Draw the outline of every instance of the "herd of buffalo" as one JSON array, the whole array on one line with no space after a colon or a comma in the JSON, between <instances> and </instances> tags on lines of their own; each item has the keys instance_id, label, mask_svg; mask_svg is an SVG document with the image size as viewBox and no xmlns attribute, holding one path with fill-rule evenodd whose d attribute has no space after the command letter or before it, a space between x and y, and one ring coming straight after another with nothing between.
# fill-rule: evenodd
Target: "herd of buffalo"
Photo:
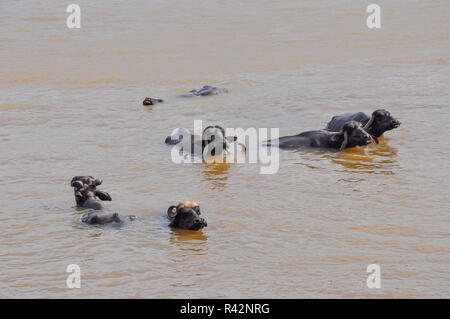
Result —
<instances>
[{"instance_id":1,"label":"herd of buffalo","mask_svg":"<svg viewBox=\"0 0 450 319\"><path fill-rule=\"evenodd\" d=\"M399 127L401 123L387 111L383 109L373 111L371 117L362 112L354 113L349 113L333 117L325 129L303 132L297 135L285 136L275 140L269 140L263 143L269 147L275 145L282 149L296 149L305 147L324 148L333 148L341 150L351 147L368 145L374 141L378 144L378 137L382 136L384 132ZM136 218L132 215L122 216L116 212L112 212L105 209L101 201L112 201L111 196L106 192L96 189L102 184L102 180L91 176L74 176L71 182L74 192L77 207L88 209L88 212L81 216L81 222L93 225L113 224L120 225L127 221ZM165 143L169 145L175 145L188 142L191 150L198 148L202 150L211 143L220 143L223 150L227 150L229 143L236 141L236 136L229 137L225 136L225 130L217 125L205 127L202 136L192 135L186 141L184 129L180 129L174 134L166 138ZM207 226L207 222L201 215L199 204L193 201L185 201L169 207L167 213L171 227L192 230L198 230ZM207 85L200 89L191 91L180 97L197 97L229 93L227 89L214 87ZM152 105L165 102L161 99L147 97L143 102L144 105Z\"/></svg>"}]
</instances>

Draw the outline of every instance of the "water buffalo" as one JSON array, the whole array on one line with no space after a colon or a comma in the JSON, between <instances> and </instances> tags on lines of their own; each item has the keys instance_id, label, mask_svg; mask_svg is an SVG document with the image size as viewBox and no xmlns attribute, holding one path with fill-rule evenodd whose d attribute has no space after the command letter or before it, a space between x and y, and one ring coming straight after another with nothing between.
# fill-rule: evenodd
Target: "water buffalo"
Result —
<instances>
[{"instance_id":1,"label":"water buffalo","mask_svg":"<svg viewBox=\"0 0 450 319\"><path fill-rule=\"evenodd\" d=\"M81 221L92 225L94 224L98 224L102 225L112 223L122 223L123 221L117 212L111 212L105 211L103 205L98 199L105 201L112 201L112 197L107 193L96 188L103 183L101 179L96 179L91 176L74 176L71 182L71 185L74 189L74 193L77 206L78 207L94 210L87 213L82 216ZM130 219L134 219L136 216L126 216Z\"/></svg>"},{"instance_id":2,"label":"water buffalo","mask_svg":"<svg viewBox=\"0 0 450 319\"><path fill-rule=\"evenodd\" d=\"M107 193L99 190L97 190L97 186L101 185L103 181L100 179L96 179L91 176L74 176L71 182L71 185L74 189L74 193L76 202L78 207L88 208L96 210L104 209L102 203L97 200L97 198L103 201L110 201L112 200L111 196Z\"/></svg>"},{"instance_id":3,"label":"water buffalo","mask_svg":"<svg viewBox=\"0 0 450 319\"><path fill-rule=\"evenodd\" d=\"M217 150L222 150L229 151L230 143L235 142L238 138L234 136L225 137L225 130L221 126L215 125L206 127L203 131L202 136L191 134L186 128L178 128L173 135L165 137L165 143L169 145L177 145L189 153L196 154L203 153L207 146L210 151L210 155L215 155Z\"/></svg>"},{"instance_id":4,"label":"water buffalo","mask_svg":"<svg viewBox=\"0 0 450 319\"><path fill-rule=\"evenodd\" d=\"M348 113L338 116L334 116L331 120L326 126L326 130L333 131L340 131L345 123L349 121L356 121L362 123L364 126L364 130L370 134L375 140L378 144L377 138L383 135L384 132L399 127L401 123L398 120L391 116L390 112L383 109L379 109L374 111L371 117L362 112L354 113Z\"/></svg>"},{"instance_id":5,"label":"water buffalo","mask_svg":"<svg viewBox=\"0 0 450 319\"><path fill-rule=\"evenodd\" d=\"M223 93L229 93L229 90L225 88L219 88L207 85L206 85L201 88L202 89L196 90L192 90L186 94L181 95L181 97L205 96L216 95Z\"/></svg>"},{"instance_id":6,"label":"water buffalo","mask_svg":"<svg viewBox=\"0 0 450 319\"><path fill-rule=\"evenodd\" d=\"M345 148L370 144L372 140L372 138L362 127L361 123L355 121L351 121L344 124L342 130L339 132L332 132L325 130L308 131L292 136L287 136L274 140L265 141L266 146L278 145L281 149L295 149L303 147L328 148L337 148L341 150Z\"/></svg>"},{"instance_id":7,"label":"water buffalo","mask_svg":"<svg viewBox=\"0 0 450 319\"><path fill-rule=\"evenodd\" d=\"M153 105L158 103L162 103L165 101L161 99L150 98L152 97L146 97L143 102L143 105Z\"/></svg>"},{"instance_id":8,"label":"water buffalo","mask_svg":"<svg viewBox=\"0 0 450 319\"><path fill-rule=\"evenodd\" d=\"M207 227L207 223L205 219L200 216L201 214L199 205L195 202L191 201L185 201L180 203L176 206L174 205L169 207L167 212L168 216L171 221L170 226L176 228L191 230L198 230Z\"/></svg>"}]
</instances>

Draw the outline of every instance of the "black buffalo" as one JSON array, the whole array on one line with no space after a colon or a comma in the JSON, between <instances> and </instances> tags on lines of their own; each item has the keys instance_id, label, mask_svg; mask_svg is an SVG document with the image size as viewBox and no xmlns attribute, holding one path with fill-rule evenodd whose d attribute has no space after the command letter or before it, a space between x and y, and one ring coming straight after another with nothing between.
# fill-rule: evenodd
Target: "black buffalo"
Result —
<instances>
[{"instance_id":1,"label":"black buffalo","mask_svg":"<svg viewBox=\"0 0 450 319\"><path fill-rule=\"evenodd\" d=\"M200 216L201 214L199 205L195 202L191 201L180 202L177 206L174 205L169 207L167 212L168 216L171 221L170 226L176 228L191 230L198 230L203 228L207 226L206 220Z\"/></svg>"},{"instance_id":2,"label":"black buffalo","mask_svg":"<svg viewBox=\"0 0 450 319\"><path fill-rule=\"evenodd\" d=\"M223 93L229 93L229 90L225 88L221 88L215 87L208 85L204 85L201 89L197 90L192 90L190 91L186 94L181 95L181 97L208 96L213 95L217 95Z\"/></svg>"},{"instance_id":3,"label":"black buffalo","mask_svg":"<svg viewBox=\"0 0 450 319\"><path fill-rule=\"evenodd\" d=\"M152 105L160 103L163 103L164 101L165 100L155 98L147 97L146 97L143 102L143 105L149 106L147 105Z\"/></svg>"},{"instance_id":4,"label":"black buffalo","mask_svg":"<svg viewBox=\"0 0 450 319\"><path fill-rule=\"evenodd\" d=\"M292 136L286 136L278 139L266 141L265 145L270 146L277 145L283 149L295 149L303 147L324 148L336 148L342 150L345 148L370 144L372 140L371 136L363 129L361 123L355 121L351 121L344 124L340 132L332 132L325 130L308 131Z\"/></svg>"},{"instance_id":5,"label":"black buffalo","mask_svg":"<svg viewBox=\"0 0 450 319\"><path fill-rule=\"evenodd\" d=\"M377 138L383 135L384 132L391 130L400 126L401 122L391 116L390 112L383 109L379 109L374 111L371 117L362 112L354 113L348 113L341 115L333 117L326 127L326 130L333 131L340 131L345 123L349 121L356 121L362 123L364 130L370 134L375 140L378 144Z\"/></svg>"}]
</instances>

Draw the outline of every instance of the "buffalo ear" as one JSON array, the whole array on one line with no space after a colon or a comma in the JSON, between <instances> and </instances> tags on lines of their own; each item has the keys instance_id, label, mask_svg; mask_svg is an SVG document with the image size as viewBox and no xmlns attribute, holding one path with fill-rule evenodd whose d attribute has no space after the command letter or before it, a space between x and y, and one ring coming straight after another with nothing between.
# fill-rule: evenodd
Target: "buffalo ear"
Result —
<instances>
[{"instance_id":1,"label":"buffalo ear","mask_svg":"<svg viewBox=\"0 0 450 319\"><path fill-rule=\"evenodd\" d=\"M97 191L99 190L95 191L95 194L100 200L105 201L111 201L112 199L110 195L106 192L102 191Z\"/></svg>"},{"instance_id":2,"label":"buffalo ear","mask_svg":"<svg viewBox=\"0 0 450 319\"><path fill-rule=\"evenodd\" d=\"M172 205L172 206L169 207L167 213L169 218L171 219L175 218L175 217L177 214L177 206Z\"/></svg>"}]
</instances>

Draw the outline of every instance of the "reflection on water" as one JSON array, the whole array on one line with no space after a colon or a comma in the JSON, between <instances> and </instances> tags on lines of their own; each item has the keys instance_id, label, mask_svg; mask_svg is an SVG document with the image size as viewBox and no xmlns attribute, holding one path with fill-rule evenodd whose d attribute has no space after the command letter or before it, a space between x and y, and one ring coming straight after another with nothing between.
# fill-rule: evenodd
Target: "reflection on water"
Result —
<instances>
[{"instance_id":1,"label":"reflection on water","mask_svg":"<svg viewBox=\"0 0 450 319\"><path fill-rule=\"evenodd\" d=\"M180 229L175 228L171 228L171 232L170 243L173 244L177 244L183 242L187 242L196 241L192 243L201 245L206 243L207 237L203 232L202 230L196 231Z\"/></svg>"},{"instance_id":2,"label":"reflection on water","mask_svg":"<svg viewBox=\"0 0 450 319\"><path fill-rule=\"evenodd\" d=\"M201 252L207 250L207 241L208 237L203 233L203 230L196 231L180 229L172 228L171 230L170 237L169 241L171 245L175 245L179 247L184 251L190 251Z\"/></svg>"},{"instance_id":3,"label":"reflection on water","mask_svg":"<svg viewBox=\"0 0 450 319\"><path fill-rule=\"evenodd\" d=\"M380 138L380 142L378 145L374 143L368 146L348 148L342 151L330 149L302 148L291 152L299 155L302 161L297 163L313 169L325 168L330 162L336 164L343 166L348 172L378 174L394 174L395 170L398 166L397 161L397 149L389 145L389 139Z\"/></svg>"}]
</instances>

